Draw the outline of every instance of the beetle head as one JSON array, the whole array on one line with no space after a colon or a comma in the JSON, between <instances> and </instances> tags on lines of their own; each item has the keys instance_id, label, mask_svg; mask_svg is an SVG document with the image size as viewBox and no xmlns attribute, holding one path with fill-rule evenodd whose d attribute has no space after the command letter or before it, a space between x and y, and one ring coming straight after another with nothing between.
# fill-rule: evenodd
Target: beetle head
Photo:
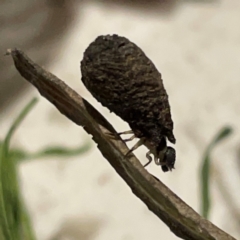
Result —
<instances>
[{"instance_id":1,"label":"beetle head","mask_svg":"<svg viewBox=\"0 0 240 240\"><path fill-rule=\"evenodd\" d=\"M162 168L162 170L165 172L170 171L175 168L174 167L174 166L176 158L175 149L171 147L168 146L165 151L163 157L163 159L161 159L160 164Z\"/></svg>"}]
</instances>

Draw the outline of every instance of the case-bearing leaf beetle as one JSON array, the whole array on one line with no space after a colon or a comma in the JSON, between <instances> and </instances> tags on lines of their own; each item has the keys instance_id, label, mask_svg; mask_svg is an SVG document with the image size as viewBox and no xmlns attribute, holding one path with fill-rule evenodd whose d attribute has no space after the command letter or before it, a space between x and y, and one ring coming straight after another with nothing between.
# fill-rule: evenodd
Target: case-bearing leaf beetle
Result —
<instances>
[{"instance_id":1,"label":"case-bearing leaf beetle","mask_svg":"<svg viewBox=\"0 0 240 240\"><path fill-rule=\"evenodd\" d=\"M136 137L140 139L130 151L133 151L143 144L149 149L146 156L149 160L145 167L152 161L151 153L153 155L155 163L161 166L164 172L174 169L175 159L175 150L171 147L167 146L167 140L174 144L176 141L173 132L173 122L171 116L167 93L163 85L162 79L161 75L153 63L144 53L140 48L126 38L115 35L98 36L88 47L85 51L83 59L81 63L82 81L86 87L99 102L120 117L129 124L131 131L127 131L119 134L128 134L133 133L133 136L125 141L133 140Z\"/></svg>"}]
</instances>

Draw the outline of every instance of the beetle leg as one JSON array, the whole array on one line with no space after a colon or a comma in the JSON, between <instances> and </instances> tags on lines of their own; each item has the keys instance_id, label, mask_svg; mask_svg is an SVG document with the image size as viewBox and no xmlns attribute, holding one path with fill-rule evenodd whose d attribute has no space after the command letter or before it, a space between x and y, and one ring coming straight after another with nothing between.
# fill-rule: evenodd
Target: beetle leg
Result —
<instances>
[{"instance_id":1,"label":"beetle leg","mask_svg":"<svg viewBox=\"0 0 240 240\"><path fill-rule=\"evenodd\" d=\"M133 135L129 138L127 139L122 140L125 142L131 141L137 136Z\"/></svg>"},{"instance_id":2,"label":"beetle leg","mask_svg":"<svg viewBox=\"0 0 240 240\"><path fill-rule=\"evenodd\" d=\"M152 157L150 156L151 152L149 150L146 155L146 156L148 160L148 162L142 167L145 167L149 165L152 161Z\"/></svg>"},{"instance_id":3,"label":"beetle leg","mask_svg":"<svg viewBox=\"0 0 240 240\"><path fill-rule=\"evenodd\" d=\"M130 150L126 153L126 157L128 155L139 147L144 144L145 140L145 138L141 138Z\"/></svg>"},{"instance_id":4,"label":"beetle leg","mask_svg":"<svg viewBox=\"0 0 240 240\"><path fill-rule=\"evenodd\" d=\"M161 165L161 163L158 158L157 155L154 155L154 160L156 165Z\"/></svg>"},{"instance_id":5,"label":"beetle leg","mask_svg":"<svg viewBox=\"0 0 240 240\"><path fill-rule=\"evenodd\" d=\"M128 131L118 133L114 133L110 132L106 134L110 137L108 138L114 139L115 138L116 140L117 136L118 136L118 137L123 134L134 134L132 130L128 130ZM126 140L129 141L131 140Z\"/></svg>"},{"instance_id":6,"label":"beetle leg","mask_svg":"<svg viewBox=\"0 0 240 240\"><path fill-rule=\"evenodd\" d=\"M119 136L125 134L133 134L133 131L131 130L127 130L129 131L126 131L122 132L116 134L119 135Z\"/></svg>"}]
</instances>

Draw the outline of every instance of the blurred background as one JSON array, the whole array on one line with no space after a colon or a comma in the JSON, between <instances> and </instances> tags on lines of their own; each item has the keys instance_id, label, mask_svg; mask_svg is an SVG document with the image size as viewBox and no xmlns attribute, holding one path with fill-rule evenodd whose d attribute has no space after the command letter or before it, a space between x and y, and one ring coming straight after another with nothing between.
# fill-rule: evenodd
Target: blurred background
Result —
<instances>
[{"instance_id":1,"label":"blurred background","mask_svg":"<svg viewBox=\"0 0 240 240\"><path fill-rule=\"evenodd\" d=\"M147 209L145 205L132 194L131 190L102 156L90 136L63 116L17 73L10 58L3 56L7 48L18 47L25 51L33 60L63 80L96 107L112 124L119 131L129 130L127 124L96 102L81 82L80 64L85 48L99 35L115 33L126 37L138 45L154 63L162 74L165 87L168 93L174 124L174 131L177 141L176 147L177 154L176 171L164 173L153 163L146 168L149 172L162 180L166 185L195 210L201 214L202 195L201 184L201 170L208 146L223 127L230 126L233 130L232 134L218 145L211 154L210 182L211 204L209 219L215 224L240 240L240 205L239 201L240 167L240 100L239 96L240 80L240 2L236 0L191 0L150 0L114 0L67 0L37 0L7 1L1 0L0 5L0 49L2 53L0 60L0 139L4 138L13 120L30 100L35 96L39 97L39 102L30 112L13 137L11 146L32 153L51 146L61 146L65 148L81 148L78 154L51 157L46 154L40 158L32 157L18 164L20 184L25 204L27 208L38 240L104 240L109 239L122 240L165 239L172 240L177 239L163 223ZM142 147L135 152L144 165L146 149Z\"/></svg>"}]
</instances>

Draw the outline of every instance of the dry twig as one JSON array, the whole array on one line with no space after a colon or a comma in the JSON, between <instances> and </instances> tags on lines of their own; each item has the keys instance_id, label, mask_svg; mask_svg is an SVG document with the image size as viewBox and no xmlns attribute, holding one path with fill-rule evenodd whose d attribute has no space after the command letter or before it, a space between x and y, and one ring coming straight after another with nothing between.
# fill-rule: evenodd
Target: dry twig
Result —
<instances>
[{"instance_id":1,"label":"dry twig","mask_svg":"<svg viewBox=\"0 0 240 240\"><path fill-rule=\"evenodd\" d=\"M73 122L83 127L92 136L103 156L106 158L116 171L130 187L135 195L143 201L153 213L159 217L171 230L175 234L182 239L193 240L235 240L229 235L198 214L178 197L159 180L155 178L146 171L136 157L131 153L127 159L124 155L129 151L124 142L118 137L114 129L100 113L78 94L57 77L43 69L32 61L20 50L15 49L13 50L8 50L7 54L11 55L17 69L22 76L39 90L40 94L56 106L59 111Z\"/></svg>"}]
</instances>

